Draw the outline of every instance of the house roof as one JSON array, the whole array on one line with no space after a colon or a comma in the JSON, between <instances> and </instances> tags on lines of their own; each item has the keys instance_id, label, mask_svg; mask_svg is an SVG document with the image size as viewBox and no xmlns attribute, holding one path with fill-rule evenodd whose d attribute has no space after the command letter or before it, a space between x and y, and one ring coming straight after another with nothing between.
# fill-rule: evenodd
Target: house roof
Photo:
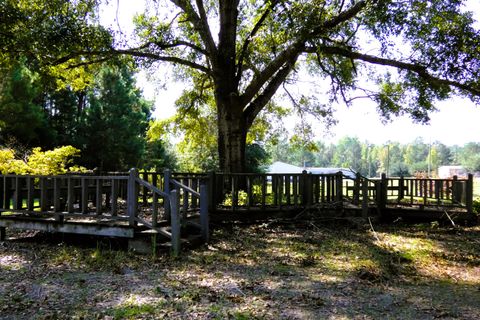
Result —
<instances>
[{"instance_id":1,"label":"house roof","mask_svg":"<svg viewBox=\"0 0 480 320\"><path fill-rule=\"evenodd\" d=\"M327 167L329 168L314 167L310 167L305 169L312 174L335 174L341 171L343 175L349 178L354 179L356 178L356 174L353 170L346 168L333 168Z\"/></svg>"},{"instance_id":2,"label":"house roof","mask_svg":"<svg viewBox=\"0 0 480 320\"><path fill-rule=\"evenodd\" d=\"M304 169L304 168L285 163L283 162L277 161L268 167L267 172L270 173L302 173Z\"/></svg>"},{"instance_id":3,"label":"house roof","mask_svg":"<svg viewBox=\"0 0 480 320\"><path fill-rule=\"evenodd\" d=\"M354 179L356 173L350 169L344 168L331 168L309 167L304 168L296 166L282 162L278 161L268 167L267 172L270 173L301 173L305 170L310 173L315 174L335 174L341 172L346 176L350 178Z\"/></svg>"}]
</instances>

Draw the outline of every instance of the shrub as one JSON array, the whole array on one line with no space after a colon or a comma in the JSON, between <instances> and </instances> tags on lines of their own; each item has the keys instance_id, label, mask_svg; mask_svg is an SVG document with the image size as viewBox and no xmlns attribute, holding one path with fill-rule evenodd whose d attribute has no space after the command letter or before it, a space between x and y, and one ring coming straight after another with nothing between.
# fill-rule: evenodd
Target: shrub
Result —
<instances>
[{"instance_id":1,"label":"shrub","mask_svg":"<svg viewBox=\"0 0 480 320\"><path fill-rule=\"evenodd\" d=\"M70 146L64 146L50 150L42 151L41 148L34 148L30 154L24 159L19 159L15 156L15 152L10 149L0 149L0 172L3 174L21 174L44 175L49 175L64 174L68 172L85 172L86 168L75 166L73 164L73 159L80 156L80 150Z\"/></svg>"},{"instance_id":2,"label":"shrub","mask_svg":"<svg viewBox=\"0 0 480 320\"><path fill-rule=\"evenodd\" d=\"M478 215L480 215L480 198L478 198L473 201L473 212Z\"/></svg>"}]
</instances>

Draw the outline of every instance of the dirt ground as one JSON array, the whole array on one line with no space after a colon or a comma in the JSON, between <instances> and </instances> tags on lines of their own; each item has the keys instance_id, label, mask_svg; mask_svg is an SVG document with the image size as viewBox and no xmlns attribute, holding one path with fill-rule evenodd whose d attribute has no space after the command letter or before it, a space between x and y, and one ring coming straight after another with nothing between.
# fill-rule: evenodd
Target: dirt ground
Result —
<instances>
[{"instance_id":1,"label":"dirt ground","mask_svg":"<svg viewBox=\"0 0 480 320\"><path fill-rule=\"evenodd\" d=\"M173 259L167 254L153 256L137 255L126 251L124 242L112 239L95 239L82 237L9 230L7 241L0 243L0 319L476 319L480 319L480 227L445 228L435 224L385 226L347 220L305 220L274 222L252 225L216 226L210 244L184 252L181 258Z\"/></svg>"}]
</instances>

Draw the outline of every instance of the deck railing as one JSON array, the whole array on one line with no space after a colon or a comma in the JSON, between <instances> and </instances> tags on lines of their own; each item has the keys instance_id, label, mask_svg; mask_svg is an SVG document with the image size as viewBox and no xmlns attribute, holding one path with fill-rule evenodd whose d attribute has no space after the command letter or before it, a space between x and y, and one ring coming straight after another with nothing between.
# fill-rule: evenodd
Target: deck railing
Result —
<instances>
[{"instance_id":1,"label":"deck railing","mask_svg":"<svg viewBox=\"0 0 480 320\"><path fill-rule=\"evenodd\" d=\"M57 222L62 223L67 219L79 218L92 219L105 222L112 221L124 221L125 226L136 227L140 225L155 233L171 239L173 251L175 255L179 253L181 230L187 223L198 228L204 241L208 241L208 190L206 181L199 176L188 178L167 171L163 174L155 173L139 173L136 169L132 169L128 174L114 173L104 176L88 175L69 175L47 176L25 175L0 175L0 215L13 217L22 214L30 219L54 217ZM199 224L187 220L199 214ZM0 237L5 235L5 227L0 225ZM152 210L144 210L150 206ZM127 235L123 232L121 236Z\"/></svg>"},{"instance_id":2,"label":"deck railing","mask_svg":"<svg viewBox=\"0 0 480 320\"><path fill-rule=\"evenodd\" d=\"M473 192L473 178L470 174L467 179L447 179L387 177L368 179L359 175L353 179L341 174L312 174L305 172L298 174L234 174L220 173L196 174L167 172L157 172L111 173L104 175L25 176L15 175L0 175L0 211L25 212L33 215L40 214L57 214L58 219L70 215L96 216L129 221L133 225L143 219L142 223L154 228L161 222L170 221L171 213L171 191L177 191L178 212L183 218L188 218L190 213L198 213L203 202L209 204L208 212L263 211L273 210L277 211L301 209L313 205L339 210L347 204L362 207L365 216L369 208L376 207L381 212L388 206L395 205L402 206L461 208L472 214ZM151 214L146 221L140 208L152 207ZM201 194L208 194L207 199L200 199Z\"/></svg>"},{"instance_id":3,"label":"deck railing","mask_svg":"<svg viewBox=\"0 0 480 320\"><path fill-rule=\"evenodd\" d=\"M127 196L128 176L88 176L70 175L48 176L12 175L0 175L0 211L25 212L32 214L61 212L65 215L74 215L78 214L87 215L117 217L121 220L127 214L123 207L118 204L128 201Z\"/></svg>"},{"instance_id":4,"label":"deck railing","mask_svg":"<svg viewBox=\"0 0 480 320\"><path fill-rule=\"evenodd\" d=\"M307 206L315 203L336 206L341 206L343 191L342 184L342 174L336 174L314 175L305 172L300 174L246 174L220 173L210 174L209 181L211 193L211 198L210 203L215 206L211 210L228 211L236 211L241 209L254 210L290 210Z\"/></svg>"},{"instance_id":5,"label":"deck railing","mask_svg":"<svg viewBox=\"0 0 480 320\"><path fill-rule=\"evenodd\" d=\"M407 206L417 206L421 208L428 207L457 208L465 209L468 213L473 214L473 175L469 174L466 179L460 179L455 176L451 179L425 178L386 177L384 174L380 179L375 181L381 185L381 196L379 199L379 204L382 208L388 205Z\"/></svg>"}]
</instances>

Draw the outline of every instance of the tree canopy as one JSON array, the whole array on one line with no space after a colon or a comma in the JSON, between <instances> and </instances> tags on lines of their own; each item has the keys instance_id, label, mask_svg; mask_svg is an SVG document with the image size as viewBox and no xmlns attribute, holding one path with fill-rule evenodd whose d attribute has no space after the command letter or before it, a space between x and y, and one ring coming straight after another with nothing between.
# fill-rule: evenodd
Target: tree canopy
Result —
<instances>
[{"instance_id":1,"label":"tree canopy","mask_svg":"<svg viewBox=\"0 0 480 320\"><path fill-rule=\"evenodd\" d=\"M199 0L150 1L146 11L135 18L136 29L134 43L115 40L113 32L98 26L95 13L98 2L93 0L63 1L6 1L1 5L6 19L1 22L2 52L30 54L52 73L79 68L120 55L134 56L143 66L152 67L157 62L173 65L178 76L189 80L190 86L182 98L189 103L179 104L182 112L194 112L211 100L215 108L220 170L228 171L244 171L247 134L258 116L282 89L295 107L304 113L321 118L331 114L330 104L334 101L343 101L348 104L360 96L372 99L378 103L378 111L385 118L406 113L418 121L427 121L429 112L435 110L434 103L455 94L466 96L478 104L480 93L480 33L473 26L472 14L463 10L463 0L350 0L266 0L262 1L230 0L205 1ZM299 70L307 70L311 75L326 80L330 99L323 101L290 90L303 75ZM367 78L376 86L364 85Z\"/></svg>"}]
</instances>

